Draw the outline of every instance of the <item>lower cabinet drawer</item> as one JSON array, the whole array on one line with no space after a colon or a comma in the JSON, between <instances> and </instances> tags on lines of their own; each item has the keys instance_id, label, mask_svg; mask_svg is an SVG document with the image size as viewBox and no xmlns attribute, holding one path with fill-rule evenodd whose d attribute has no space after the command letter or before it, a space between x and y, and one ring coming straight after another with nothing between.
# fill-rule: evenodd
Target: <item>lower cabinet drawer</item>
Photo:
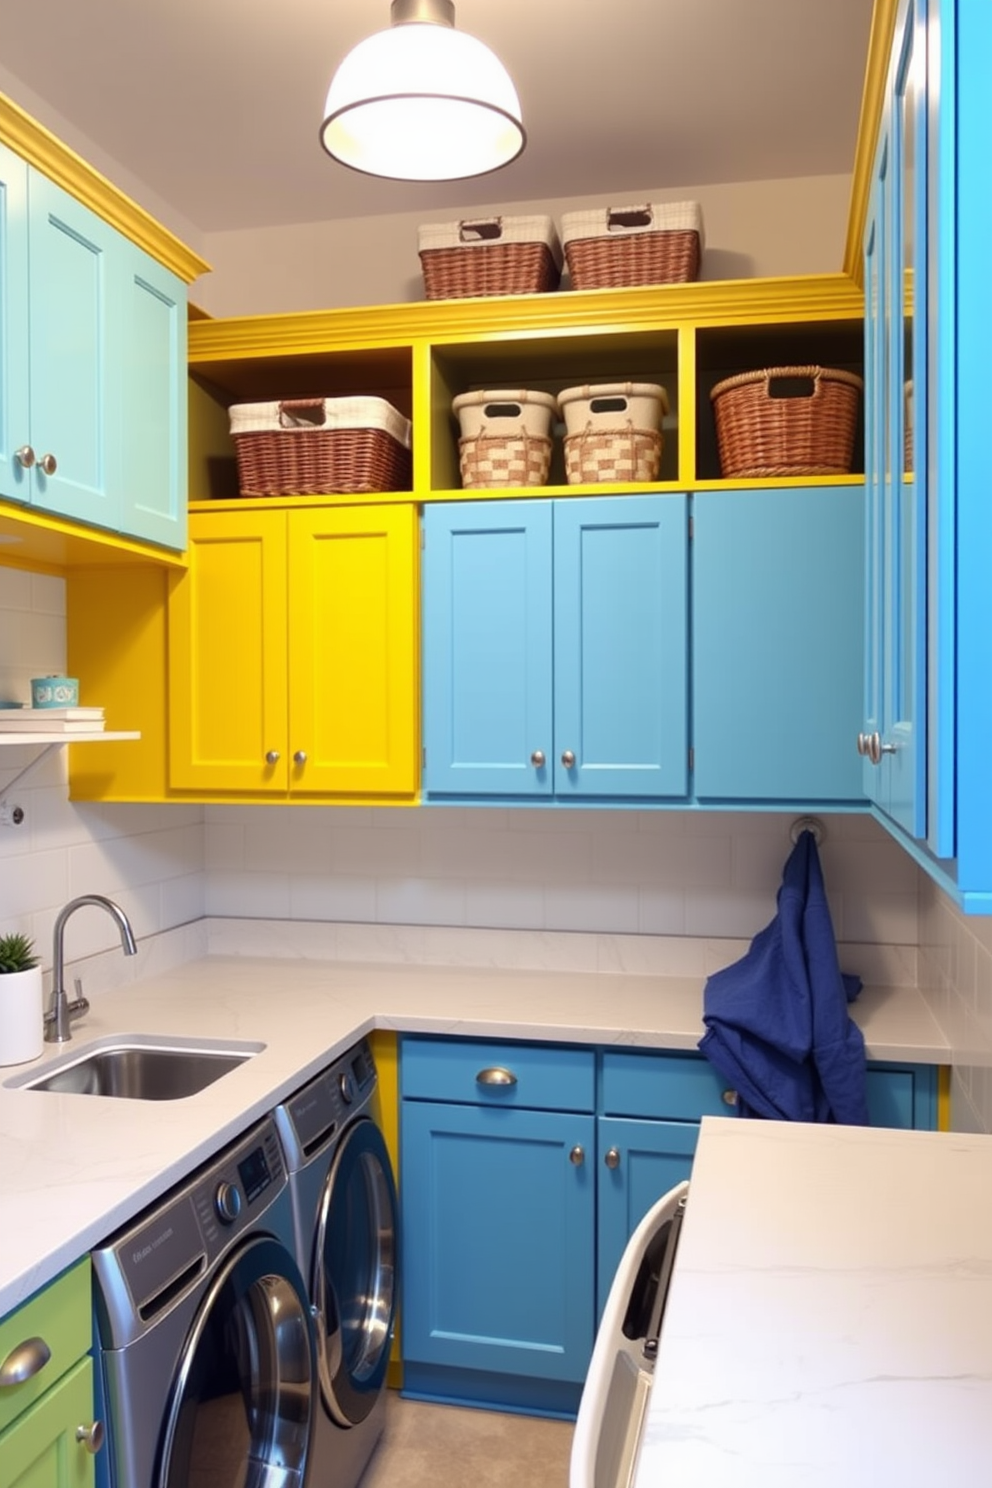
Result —
<instances>
[{"instance_id":1,"label":"lower cabinet drawer","mask_svg":"<svg viewBox=\"0 0 992 1488\"><path fill-rule=\"evenodd\" d=\"M405 1099L424 1099L515 1108L592 1112L595 1107L595 1050L588 1048L551 1045L544 1046L495 1041L405 1038L402 1045L401 1096Z\"/></svg>"},{"instance_id":2,"label":"lower cabinet drawer","mask_svg":"<svg viewBox=\"0 0 992 1488\"><path fill-rule=\"evenodd\" d=\"M697 1121L705 1115L733 1115L736 1099L735 1094L707 1060L699 1054L605 1051L602 1057L601 1110L605 1115Z\"/></svg>"}]
</instances>

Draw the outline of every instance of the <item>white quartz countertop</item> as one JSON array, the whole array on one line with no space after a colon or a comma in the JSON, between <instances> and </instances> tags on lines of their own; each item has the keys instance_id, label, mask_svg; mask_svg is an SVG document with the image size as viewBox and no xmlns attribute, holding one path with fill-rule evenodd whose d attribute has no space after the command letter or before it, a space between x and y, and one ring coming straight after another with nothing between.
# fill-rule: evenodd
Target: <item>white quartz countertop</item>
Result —
<instances>
[{"instance_id":1,"label":"white quartz countertop","mask_svg":"<svg viewBox=\"0 0 992 1488\"><path fill-rule=\"evenodd\" d=\"M705 1119L695 1157L686 1214L667 1305L634 1488L877 1488L881 1483L917 1488L988 1481L992 1406L992 1137Z\"/></svg>"},{"instance_id":2,"label":"white quartz countertop","mask_svg":"<svg viewBox=\"0 0 992 1488\"><path fill-rule=\"evenodd\" d=\"M540 1039L649 1048L694 1049L702 1031L702 979L626 974L498 970L460 966L352 963L281 957L210 956L97 997L65 1047L48 1046L39 1061L0 1072L0 1316L13 1308L247 1128L358 1038L375 1028L471 1036ZM173 1102L145 1102L9 1088L12 1084L98 1039L138 1034L258 1042L264 1049L196 1095ZM912 989L866 988L852 1008L872 1059L949 1063L949 1048L919 993Z\"/></svg>"}]
</instances>

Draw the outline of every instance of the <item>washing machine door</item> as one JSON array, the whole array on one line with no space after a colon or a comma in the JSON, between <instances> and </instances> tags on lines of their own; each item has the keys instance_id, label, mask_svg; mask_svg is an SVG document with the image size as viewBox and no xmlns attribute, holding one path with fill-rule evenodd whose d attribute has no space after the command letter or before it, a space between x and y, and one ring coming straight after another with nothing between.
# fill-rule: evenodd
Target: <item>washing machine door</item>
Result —
<instances>
[{"instance_id":1,"label":"washing machine door","mask_svg":"<svg viewBox=\"0 0 992 1488\"><path fill-rule=\"evenodd\" d=\"M221 1268L198 1311L182 1353L165 1423L154 1488L303 1488L312 1433L315 1372L315 1353L306 1285L288 1250L271 1237L257 1236L233 1254Z\"/></svg>"},{"instance_id":2,"label":"washing machine door","mask_svg":"<svg viewBox=\"0 0 992 1488\"><path fill-rule=\"evenodd\" d=\"M359 1118L342 1136L327 1175L319 1208L314 1255L313 1291L317 1329L318 1374L324 1406L339 1426L358 1425L371 1412L384 1385L396 1308L397 1209L391 1162L379 1127L369 1118Z\"/></svg>"}]
</instances>

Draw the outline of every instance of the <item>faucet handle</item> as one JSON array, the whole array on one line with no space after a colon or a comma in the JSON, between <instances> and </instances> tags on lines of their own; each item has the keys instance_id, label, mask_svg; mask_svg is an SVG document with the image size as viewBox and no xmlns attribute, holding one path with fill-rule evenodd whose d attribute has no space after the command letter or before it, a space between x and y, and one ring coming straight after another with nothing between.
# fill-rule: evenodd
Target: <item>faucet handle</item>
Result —
<instances>
[{"instance_id":1,"label":"faucet handle","mask_svg":"<svg viewBox=\"0 0 992 1488\"><path fill-rule=\"evenodd\" d=\"M89 1011L90 1005L87 998L83 994L81 977L77 976L74 980L75 999L69 1002L67 1010L70 1018L77 1018Z\"/></svg>"}]
</instances>

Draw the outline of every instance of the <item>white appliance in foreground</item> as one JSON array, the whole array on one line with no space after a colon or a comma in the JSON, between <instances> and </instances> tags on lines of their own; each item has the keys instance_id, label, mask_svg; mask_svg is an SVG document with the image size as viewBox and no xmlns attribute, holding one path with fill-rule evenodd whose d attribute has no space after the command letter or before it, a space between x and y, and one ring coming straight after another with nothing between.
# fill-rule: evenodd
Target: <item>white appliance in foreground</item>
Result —
<instances>
[{"instance_id":1,"label":"white appliance in foreground","mask_svg":"<svg viewBox=\"0 0 992 1488\"><path fill-rule=\"evenodd\" d=\"M632 1483L649 1395L669 1283L689 1187L684 1181L660 1198L642 1220L629 1239L607 1298L581 1400L571 1450L569 1488L627 1488Z\"/></svg>"}]
</instances>

